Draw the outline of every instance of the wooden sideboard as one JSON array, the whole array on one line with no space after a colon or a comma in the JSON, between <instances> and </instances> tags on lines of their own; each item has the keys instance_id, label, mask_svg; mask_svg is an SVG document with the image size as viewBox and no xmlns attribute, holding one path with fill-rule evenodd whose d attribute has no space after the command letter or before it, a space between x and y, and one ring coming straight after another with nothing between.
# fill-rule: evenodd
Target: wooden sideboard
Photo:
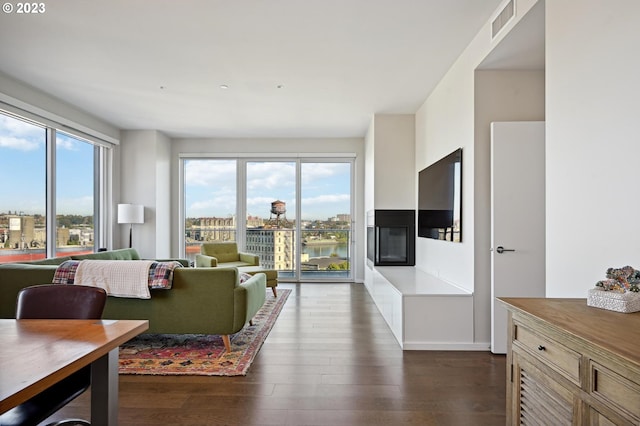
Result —
<instances>
[{"instance_id":1,"label":"wooden sideboard","mask_svg":"<svg viewBox=\"0 0 640 426\"><path fill-rule=\"evenodd\" d=\"M586 299L500 298L509 313L507 360L507 425L587 425L591 426L640 425L640 313L624 314L586 306Z\"/></svg>"}]
</instances>

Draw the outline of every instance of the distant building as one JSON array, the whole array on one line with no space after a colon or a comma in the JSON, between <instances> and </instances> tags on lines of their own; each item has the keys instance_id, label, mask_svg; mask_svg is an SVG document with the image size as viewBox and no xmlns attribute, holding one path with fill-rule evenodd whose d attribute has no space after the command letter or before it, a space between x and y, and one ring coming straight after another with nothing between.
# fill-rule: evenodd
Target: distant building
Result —
<instances>
[{"instance_id":1,"label":"distant building","mask_svg":"<svg viewBox=\"0 0 640 426\"><path fill-rule=\"evenodd\" d=\"M265 268L280 270L292 270L295 266L295 242L293 236L295 232L291 229L247 229L246 236L246 251L260 256L260 265Z\"/></svg>"},{"instance_id":2,"label":"distant building","mask_svg":"<svg viewBox=\"0 0 640 426\"><path fill-rule=\"evenodd\" d=\"M34 243L32 243L33 246L42 247L46 246L45 245L47 236L46 235L46 228L44 227L39 227L34 229Z\"/></svg>"},{"instance_id":3,"label":"distant building","mask_svg":"<svg viewBox=\"0 0 640 426\"><path fill-rule=\"evenodd\" d=\"M7 248L18 249L26 249L36 242L35 233L35 222L33 216L21 215L7 215L8 223L8 240L6 243Z\"/></svg>"},{"instance_id":4,"label":"distant building","mask_svg":"<svg viewBox=\"0 0 640 426\"><path fill-rule=\"evenodd\" d=\"M248 215L247 218L246 227L249 228L255 228L262 227L264 224L264 220L258 216L254 216Z\"/></svg>"},{"instance_id":5,"label":"distant building","mask_svg":"<svg viewBox=\"0 0 640 426\"><path fill-rule=\"evenodd\" d=\"M187 232L187 237L195 241L203 242L212 241L235 241L236 237L236 220L235 216L222 218L212 217L199 218Z\"/></svg>"},{"instance_id":6,"label":"distant building","mask_svg":"<svg viewBox=\"0 0 640 426\"><path fill-rule=\"evenodd\" d=\"M70 230L67 228L62 227L64 228L58 228L56 231L56 247L60 247L67 246L69 241L70 241Z\"/></svg>"},{"instance_id":7,"label":"distant building","mask_svg":"<svg viewBox=\"0 0 640 426\"><path fill-rule=\"evenodd\" d=\"M337 220L341 222L350 222L351 220L351 215L349 214L337 214Z\"/></svg>"}]
</instances>

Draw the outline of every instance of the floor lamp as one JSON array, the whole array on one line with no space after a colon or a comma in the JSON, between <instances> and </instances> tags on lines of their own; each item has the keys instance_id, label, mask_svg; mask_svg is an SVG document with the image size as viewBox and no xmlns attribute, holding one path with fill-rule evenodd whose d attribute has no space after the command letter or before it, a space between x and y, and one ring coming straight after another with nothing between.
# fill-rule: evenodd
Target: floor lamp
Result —
<instances>
[{"instance_id":1,"label":"floor lamp","mask_svg":"<svg viewBox=\"0 0 640 426\"><path fill-rule=\"evenodd\" d=\"M118 224L130 224L129 241L129 248L132 248L132 224L144 224L144 205L126 204L118 204L117 217Z\"/></svg>"}]
</instances>

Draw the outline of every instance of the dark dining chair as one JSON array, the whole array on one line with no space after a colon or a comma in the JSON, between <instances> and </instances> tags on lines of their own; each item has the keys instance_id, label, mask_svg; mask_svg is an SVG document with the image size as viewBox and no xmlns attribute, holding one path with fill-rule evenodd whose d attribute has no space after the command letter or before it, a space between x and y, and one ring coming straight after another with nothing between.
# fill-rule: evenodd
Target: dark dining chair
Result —
<instances>
[{"instance_id":1,"label":"dark dining chair","mask_svg":"<svg viewBox=\"0 0 640 426\"><path fill-rule=\"evenodd\" d=\"M53 284L46 284L27 287L19 292L17 299L16 319L101 319L107 296L105 291L99 288L77 285ZM0 425L5 426L36 426L88 389L91 383L91 366L88 365L43 391L27 401L13 408L0 416ZM87 421L79 419L68 419L48 424L48 426L75 425L91 425Z\"/></svg>"}]
</instances>

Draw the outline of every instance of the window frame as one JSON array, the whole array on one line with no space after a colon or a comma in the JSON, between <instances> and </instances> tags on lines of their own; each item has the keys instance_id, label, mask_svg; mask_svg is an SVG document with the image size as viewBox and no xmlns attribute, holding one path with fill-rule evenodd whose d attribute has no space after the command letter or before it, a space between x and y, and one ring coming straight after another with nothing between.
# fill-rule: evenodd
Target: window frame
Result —
<instances>
[{"instance_id":1,"label":"window frame","mask_svg":"<svg viewBox=\"0 0 640 426\"><path fill-rule=\"evenodd\" d=\"M114 143L101 139L74 128L31 113L0 102L0 113L13 119L22 121L45 129L45 216L45 233L46 237L45 254L46 259L56 257L57 249L56 232L56 184L56 137L58 132L62 133L80 141L93 145L93 226L94 240L93 251L97 251L100 247L111 246L112 232L109 219L111 215L110 202L112 195L112 177L113 151Z\"/></svg>"},{"instance_id":2,"label":"window frame","mask_svg":"<svg viewBox=\"0 0 640 426\"><path fill-rule=\"evenodd\" d=\"M186 218L185 197L185 162L191 160L235 160L237 165L236 170L236 227L236 242L240 251L246 251L246 220L247 210L246 205L247 163L254 162L294 162L296 166L296 218L300 218L301 210L301 193L302 189L301 180L301 169L303 163L337 162L350 164L350 208L351 222L350 227L351 239L350 243L351 261L350 275L346 281L351 282L355 281L355 262L352 260L357 258L357 245L356 245L358 230L355 226L354 218L356 203L355 195L356 173L356 154L341 153L335 154L324 153L318 154L309 153L289 154L284 153L275 155L263 154L234 154L228 155L216 153L179 153L178 158L178 174L179 178L178 191L179 202L178 221L178 233L179 255L186 258L185 241L185 222ZM300 256L295 256L295 272L294 281L299 281L302 270ZM301 245L300 238L296 238L296 253L301 253ZM301 220L296 220L296 231L299 236Z\"/></svg>"}]
</instances>

